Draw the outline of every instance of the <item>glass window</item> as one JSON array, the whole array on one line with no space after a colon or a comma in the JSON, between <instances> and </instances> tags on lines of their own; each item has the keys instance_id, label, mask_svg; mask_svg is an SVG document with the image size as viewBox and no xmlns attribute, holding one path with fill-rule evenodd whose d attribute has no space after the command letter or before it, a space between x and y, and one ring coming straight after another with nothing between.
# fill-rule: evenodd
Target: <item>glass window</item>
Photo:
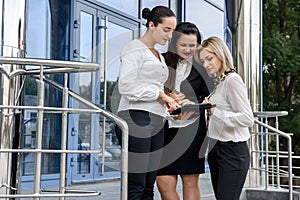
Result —
<instances>
[{"instance_id":1,"label":"glass window","mask_svg":"<svg viewBox=\"0 0 300 200\"><path fill-rule=\"evenodd\" d=\"M224 4L225 4L224 0L205 0L206 2L212 5L220 8L224 8Z\"/></svg>"},{"instance_id":2,"label":"glass window","mask_svg":"<svg viewBox=\"0 0 300 200\"><path fill-rule=\"evenodd\" d=\"M81 12L80 21L80 27L81 25L80 32L80 61L90 62L94 61L92 60L93 56L92 54L93 50L93 26L94 24L93 19L93 15L89 14L90 13Z\"/></svg>"},{"instance_id":3,"label":"glass window","mask_svg":"<svg viewBox=\"0 0 300 200\"><path fill-rule=\"evenodd\" d=\"M188 0L190 1L186 1L186 21L189 21L195 23L201 31L203 38L206 38L210 36L217 36L221 38L223 38L224 34L224 0L220 0L212 2L213 1L211 1L210 1ZM199 8L200 9L195 9L195 8Z\"/></svg>"},{"instance_id":4,"label":"glass window","mask_svg":"<svg viewBox=\"0 0 300 200\"><path fill-rule=\"evenodd\" d=\"M28 16L26 57L49 59L64 60L68 59L68 39L69 32L68 28L70 20L69 18L71 5L65 1L33 0L28 0ZM61 129L61 115L59 114L44 113L43 119L42 142L42 149L60 149ZM37 130L36 132L36 110L30 111L26 110L23 112L30 112L27 118L23 120L22 141L23 139L22 148L35 148ZM41 166L42 170L42 174L48 174L59 173L60 167L60 154L43 153ZM62 93L57 88L45 83L45 96L44 105L51 107L61 107L62 101ZM24 105L37 106L37 82L33 79L26 79ZM22 175L32 175L35 161L35 153L21 153L22 171ZM48 75L48 77L59 83L63 82L63 75Z\"/></svg>"},{"instance_id":5,"label":"glass window","mask_svg":"<svg viewBox=\"0 0 300 200\"><path fill-rule=\"evenodd\" d=\"M50 56L50 34L49 34L51 23L46 23L44 22L49 22L49 16L50 10L48 2L45 0L29 0L28 4L29 9L28 16L28 34L26 34L27 38L26 49L27 53L27 57L42 58L49 58Z\"/></svg>"},{"instance_id":6,"label":"glass window","mask_svg":"<svg viewBox=\"0 0 300 200\"><path fill-rule=\"evenodd\" d=\"M154 7L158 5L161 5L169 7L169 0L143 0L142 9L147 7L148 8L152 9Z\"/></svg>"},{"instance_id":7,"label":"glass window","mask_svg":"<svg viewBox=\"0 0 300 200\"><path fill-rule=\"evenodd\" d=\"M138 17L138 5L139 0L121 0L123 1L117 0L96 0L107 5L112 6L112 7L129 14L135 16L133 17Z\"/></svg>"},{"instance_id":8,"label":"glass window","mask_svg":"<svg viewBox=\"0 0 300 200\"><path fill-rule=\"evenodd\" d=\"M120 62L120 51L128 42L132 40L132 34L133 36L132 30L130 30L117 24L110 22L108 22L108 27L109 27L108 31L107 46L107 52L108 50L107 57L107 65L108 63L107 70L107 80L110 81L118 81ZM102 38L102 41L104 41L104 38ZM104 67L104 63L100 63L103 65ZM105 58L101 59L103 61L104 59ZM102 77L104 76L102 73Z\"/></svg>"}]
</instances>

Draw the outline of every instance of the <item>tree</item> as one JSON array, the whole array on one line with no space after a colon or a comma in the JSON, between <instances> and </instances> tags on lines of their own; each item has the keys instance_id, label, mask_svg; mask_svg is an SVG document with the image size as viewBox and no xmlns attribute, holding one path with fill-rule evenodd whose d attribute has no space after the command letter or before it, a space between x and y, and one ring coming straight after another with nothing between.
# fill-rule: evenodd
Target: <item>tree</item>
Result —
<instances>
[{"instance_id":1,"label":"tree","mask_svg":"<svg viewBox=\"0 0 300 200\"><path fill-rule=\"evenodd\" d=\"M37 95L37 80L35 78L27 77L25 81L25 95Z\"/></svg>"},{"instance_id":2,"label":"tree","mask_svg":"<svg viewBox=\"0 0 300 200\"><path fill-rule=\"evenodd\" d=\"M106 105L105 105L107 110L111 112L112 110L113 112L113 107L116 105L112 105L112 99L116 98L115 97L115 93L114 93L116 89L117 82L111 81L107 81L107 92ZM101 82L100 88L101 88L100 102L103 103L104 101L104 82Z\"/></svg>"},{"instance_id":3,"label":"tree","mask_svg":"<svg viewBox=\"0 0 300 200\"><path fill-rule=\"evenodd\" d=\"M300 154L300 89L299 81L300 69L300 4L299 0L293 0L289 1L283 0L263 0L263 69L264 73L263 77L264 81L264 110L288 111L288 116L280 118L280 129L286 132L290 132L294 133L293 139L293 147L296 154Z\"/></svg>"}]
</instances>

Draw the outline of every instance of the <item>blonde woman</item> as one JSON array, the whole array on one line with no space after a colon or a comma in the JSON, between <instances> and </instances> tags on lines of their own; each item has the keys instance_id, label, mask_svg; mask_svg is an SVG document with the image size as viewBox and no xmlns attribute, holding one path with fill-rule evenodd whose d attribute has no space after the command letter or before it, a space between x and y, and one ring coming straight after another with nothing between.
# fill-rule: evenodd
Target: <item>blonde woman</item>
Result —
<instances>
[{"instance_id":1,"label":"blonde woman","mask_svg":"<svg viewBox=\"0 0 300 200\"><path fill-rule=\"evenodd\" d=\"M249 127L253 126L254 120L253 113L247 95L247 89L241 77L237 74L233 65L233 58L227 46L224 41L217 37L210 37L202 42L195 52L195 59L203 65L209 75L215 75L217 84L213 92L209 96L209 98L205 98L204 103L209 103L216 104L216 107L208 110L209 117L208 126L208 133L212 146L210 146L208 154L208 161L210 169L212 184L216 199L221 200L239 200L249 167L250 159L249 151L247 141L250 138Z\"/></svg>"}]
</instances>

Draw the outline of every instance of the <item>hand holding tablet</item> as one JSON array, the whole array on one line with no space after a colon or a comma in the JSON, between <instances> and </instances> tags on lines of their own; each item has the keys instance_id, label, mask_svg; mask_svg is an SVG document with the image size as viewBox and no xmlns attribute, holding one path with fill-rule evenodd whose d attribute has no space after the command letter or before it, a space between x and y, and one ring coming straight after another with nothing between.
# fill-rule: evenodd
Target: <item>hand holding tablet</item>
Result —
<instances>
[{"instance_id":1,"label":"hand holding tablet","mask_svg":"<svg viewBox=\"0 0 300 200\"><path fill-rule=\"evenodd\" d=\"M205 103L196 103L194 104L186 104L181 107L178 108L171 112L170 115L177 115L181 113L193 111L198 112L204 111L205 109L209 109L217 106L215 104Z\"/></svg>"}]
</instances>

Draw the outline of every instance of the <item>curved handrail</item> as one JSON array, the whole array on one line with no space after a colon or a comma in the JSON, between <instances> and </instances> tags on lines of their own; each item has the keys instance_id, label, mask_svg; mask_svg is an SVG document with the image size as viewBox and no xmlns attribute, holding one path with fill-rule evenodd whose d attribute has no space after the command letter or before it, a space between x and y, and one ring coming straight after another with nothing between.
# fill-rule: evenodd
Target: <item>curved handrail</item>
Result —
<instances>
[{"instance_id":1,"label":"curved handrail","mask_svg":"<svg viewBox=\"0 0 300 200\"><path fill-rule=\"evenodd\" d=\"M293 184L292 161L292 143L290 134L285 133L277 129L262 122L256 119L254 119L254 122L257 124L261 125L261 126L266 128L286 138L287 138L288 142L288 170L289 188L289 199L292 200L293 198ZM280 116L278 115L276 114L282 114L281 116L286 115L287 113L286 111L282 111L278 112L274 111L269 111L267 112L262 112L258 113L258 111L256 116L265 117L269 116L268 117L272 116L275 117Z\"/></svg>"},{"instance_id":2,"label":"curved handrail","mask_svg":"<svg viewBox=\"0 0 300 200\"><path fill-rule=\"evenodd\" d=\"M70 72L73 70L78 70L75 72L80 72L87 71L89 72L98 70L100 69L100 65L95 63L87 62L70 61L58 60L41 59L35 58L29 58L9 57L0 57L0 64L9 64L24 65L45 66L52 67L53 69L56 68L64 68L68 69L64 72ZM25 70L28 72L36 72L36 70Z\"/></svg>"},{"instance_id":3,"label":"curved handrail","mask_svg":"<svg viewBox=\"0 0 300 200\"><path fill-rule=\"evenodd\" d=\"M39 84L40 92L43 93L43 80L55 86L63 91L63 97L70 95L77 100L91 108L91 112L96 112L102 114L106 117L111 119L121 128L123 133L122 143L122 184L121 197L125 200L127 199L127 182L128 160L128 127L126 122L122 119L114 114L102 109L98 106L80 96L74 92L70 91L67 87L67 81L65 80L64 86L61 85L52 80L46 78L44 74L64 73L81 72L90 72L99 70L100 66L99 64L83 62L66 61L56 60L29 58L5 57L0 57L0 64L28 65L39 66L39 68L33 69L17 69L13 71L9 71L10 68L6 69L4 65L0 65L0 71L7 77L11 79L18 75L31 75L40 80ZM40 181L40 172L40 168L35 177L35 189L34 187L35 194L33 194L29 197L37 197L50 196L48 195L39 194L39 189L38 185ZM1 105L0 109L12 108L19 109L24 109L29 107L23 106L9 106ZM53 110L57 110L63 114L67 114L70 109L64 107L62 108L53 108ZM63 153L61 154L79 152L81 151L69 151L62 147L62 150L53 152L54 153ZM34 108L39 112L44 112L47 108L40 104ZM78 196L78 194L69 194L59 193L51 196L56 196L64 197L73 195ZM61 166L61 175L64 180L65 170L65 166ZM0 197L20 197L17 195L0 195ZM15 152L19 150L6 149L2 152ZM40 153L43 151L40 145L35 152ZM43 101L43 95L39 94L39 103ZM63 98L63 105L66 106L67 98ZM64 181L61 181L60 188L64 187ZM40 134L42 133L38 129L36 135ZM88 153L96 153L96 151L88 151ZM82 110L89 112L87 108ZM80 112L80 109L76 109L77 112ZM28 197L26 194L22 197ZM92 194L100 194L96 192ZM35 160L38 162L39 158ZM50 150L46 152L52 151Z\"/></svg>"},{"instance_id":4,"label":"curved handrail","mask_svg":"<svg viewBox=\"0 0 300 200\"><path fill-rule=\"evenodd\" d=\"M274 117L284 116L288 115L288 112L286 111L261 111L257 112L253 112L254 116L257 117L267 118Z\"/></svg>"}]
</instances>

